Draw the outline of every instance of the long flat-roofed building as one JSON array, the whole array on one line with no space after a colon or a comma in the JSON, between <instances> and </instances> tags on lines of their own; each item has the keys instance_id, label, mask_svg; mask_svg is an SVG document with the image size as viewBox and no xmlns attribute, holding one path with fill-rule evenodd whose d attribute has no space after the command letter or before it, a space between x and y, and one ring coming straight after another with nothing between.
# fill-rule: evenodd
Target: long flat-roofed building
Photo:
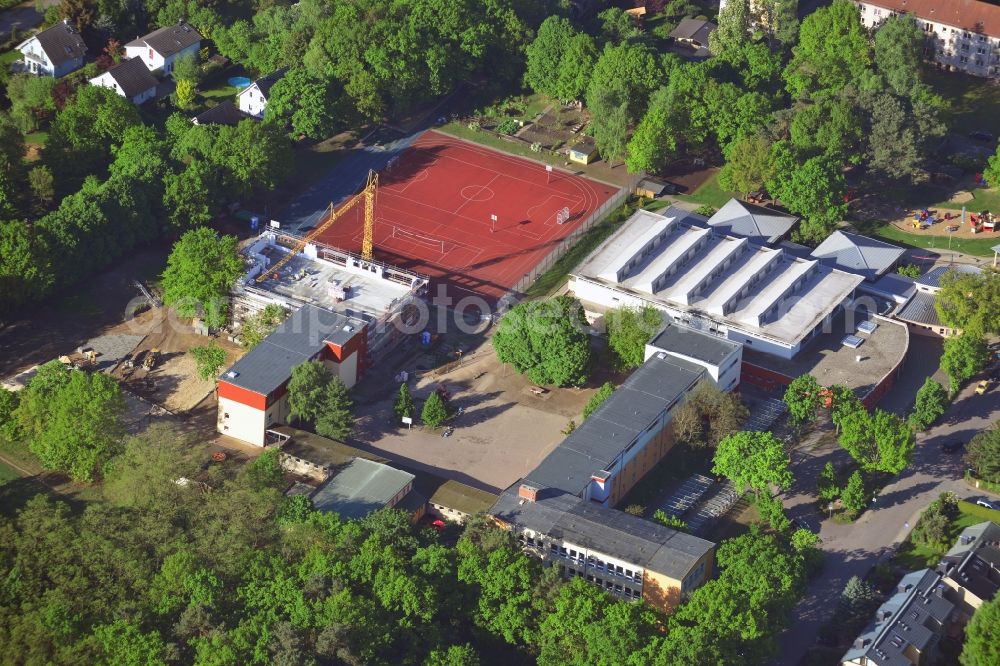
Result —
<instances>
[{"instance_id":1,"label":"long flat-roofed building","mask_svg":"<svg viewBox=\"0 0 1000 666\"><path fill-rule=\"evenodd\" d=\"M612 594L628 600L642 600L665 610L675 607L685 595L701 585L711 574L714 561L714 543L628 514L604 507L563 491L537 488L523 482L507 489L492 508L491 513L500 526L516 532L520 541L548 565L557 566L565 577L582 577Z\"/></svg>"},{"instance_id":2,"label":"long flat-roofed building","mask_svg":"<svg viewBox=\"0 0 1000 666\"><path fill-rule=\"evenodd\" d=\"M672 207L660 214L639 209L618 232L596 249L570 278L570 289L590 313L623 305L651 305L669 314L674 321L782 358L792 358L827 327L835 315L851 303L854 290L865 278L826 266L817 260L796 257L783 249L769 247L749 238L735 235L736 225L720 222Z\"/></svg>"}]
</instances>

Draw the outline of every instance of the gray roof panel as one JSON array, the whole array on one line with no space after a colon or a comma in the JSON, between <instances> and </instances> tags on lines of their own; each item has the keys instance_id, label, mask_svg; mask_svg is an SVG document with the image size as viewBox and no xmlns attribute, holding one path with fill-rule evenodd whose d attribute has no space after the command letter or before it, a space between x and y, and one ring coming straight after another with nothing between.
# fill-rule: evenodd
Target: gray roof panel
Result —
<instances>
[{"instance_id":1,"label":"gray roof panel","mask_svg":"<svg viewBox=\"0 0 1000 666\"><path fill-rule=\"evenodd\" d=\"M220 380L262 395L268 395L290 378L292 367L309 360L318 354L327 342L341 346L363 330L364 322L311 305L307 305L298 309L278 328L219 377Z\"/></svg>"},{"instance_id":2,"label":"gray roof panel","mask_svg":"<svg viewBox=\"0 0 1000 666\"><path fill-rule=\"evenodd\" d=\"M691 18L684 18L678 25L669 35L671 37L675 39L683 39L697 42L702 45L708 45L709 35L717 29L716 24L706 20Z\"/></svg>"},{"instance_id":3,"label":"gray roof panel","mask_svg":"<svg viewBox=\"0 0 1000 666\"><path fill-rule=\"evenodd\" d=\"M952 264L954 265L938 266L933 268L923 275L914 280L917 284L935 288L941 288L940 279L951 270L959 273L981 273L982 269L976 266L961 264Z\"/></svg>"},{"instance_id":4,"label":"gray roof panel","mask_svg":"<svg viewBox=\"0 0 1000 666\"><path fill-rule=\"evenodd\" d=\"M231 100L227 100L219 104L206 110L192 119L196 124L201 125L213 124L231 126L235 126L244 119L249 117L242 113Z\"/></svg>"},{"instance_id":5,"label":"gray roof panel","mask_svg":"<svg viewBox=\"0 0 1000 666\"><path fill-rule=\"evenodd\" d=\"M201 41L202 37L194 28L181 20L176 24L161 28L128 43L126 47L143 46L151 48L164 57L169 57Z\"/></svg>"},{"instance_id":6,"label":"gray roof panel","mask_svg":"<svg viewBox=\"0 0 1000 666\"><path fill-rule=\"evenodd\" d=\"M360 458L356 458L324 484L312 498L315 506L319 510L337 513L343 519L354 519L361 518L384 507L401 491L414 481L414 475L384 464Z\"/></svg>"},{"instance_id":7,"label":"gray roof panel","mask_svg":"<svg viewBox=\"0 0 1000 666\"><path fill-rule=\"evenodd\" d=\"M935 327L939 327L942 325L934 306L935 300L935 295L927 292L916 291L910 299L896 314L896 318L908 322Z\"/></svg>"},{"instance_id":8,"label":"gray roof panel","mask_svg":"<svg viewBox=\"0 0 1000 666\"><path fill-rule=\"evenodd\" d=\"M830 266L862 275L869 280L873 280L883 274L905 254L905 250L897 246L861 235L840 231L836 231L828 237L813 251L811 256Z\"/></svg>"},{"instance_id":9,"label":"gray roof panel","mask_svg":"<svg viewBox=\"0 0 1000 666\"><path fill-rule=\"evenodd\" d=\"M660 349L677 353L704 362L718 365L739 348L739 344L719 337L701 332L669 321L666 326L654 337L650 344Z\"/></svg>"},{"instance_id":10,"label":"gray roof panel","mask_svg":"<svg viewBox=\"0 0 1000 666\"><path fill-rule=\"evenodd\" d=\"M64 22L60 22L34 35L41 47L55 67L73 59L86 57L87 48L80 34L71 26Z\"/></svg>"},{"instance_id":11,"label":"gray roof panel","mask_svg":"<svg viewBox=\"0 0 1000 666\"><path fill-rule=\"evenodd\" d=\"M140 58L123 59L119 64L117 64L106 71L118 84L126 97L130 99L155 88L158 84L157 79L153 76Z\"/></svg>"},{"instance_id":12,"label":"gray roof panel","mask_svg":"<svg viewBox=\"0 0 1000 666\"><path fill-rule=\"evenodd\" d=\"M593 474L609 465L670 405L678 400L698 383L705 374L704 367L663 354L652 357L641 366L590 416L529 473L526 478L538 485L556 488L575 495L583 493Z\"/></svg>"},{"instance_id":13,"label":"gray roof panel","mask_svg":"<svg viewBox=\"0 0 1000 666\"><path fill-rule=\"evenodd\" d=\"M798 218L772 209L734 199L730 200L708 219L708 224L718 230L735 236L747 238L753 242L767 244L777 242L783 236L788 233L797 222Z\"/></svg>"}]
</instances>

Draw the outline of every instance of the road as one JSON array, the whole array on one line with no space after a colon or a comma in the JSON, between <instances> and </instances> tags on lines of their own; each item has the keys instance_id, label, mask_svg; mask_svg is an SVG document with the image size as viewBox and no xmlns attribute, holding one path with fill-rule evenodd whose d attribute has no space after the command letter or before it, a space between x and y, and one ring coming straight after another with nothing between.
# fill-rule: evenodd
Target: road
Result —
<instances>
[{"instance_id":1,"label":"road","mask_svg":"<svg viewBox=\"0 0 1000 666\"><path fill-rule=\"evenodd\" d=\"M821 626L831 618L844 585L852 575L864 576L873 565L887 558L904 539L924 508L941 492L950 491L964 498L985 496L963 482L964 467L961 454L945 454L940 449L944 442L959 440L965 442L1000 418L1000 388L995 387L984 396L974 395L974 383L969 383L938 424L919 436L913 462L909 468L882 490L873 507L854 524L843 525L821 518L815 507L815 479L827 460L845 465L849 459L847 453L834 444L809 451L801 449L792 456L796 483L784 501L789 517L804 519L814 528L819 525L825 559L823 571L809 586L802 600L793 612L792 625L779 638L780 657L772 663L784 666L798 664L809 648L814 646Z\"/></svg>"}]
</instances>

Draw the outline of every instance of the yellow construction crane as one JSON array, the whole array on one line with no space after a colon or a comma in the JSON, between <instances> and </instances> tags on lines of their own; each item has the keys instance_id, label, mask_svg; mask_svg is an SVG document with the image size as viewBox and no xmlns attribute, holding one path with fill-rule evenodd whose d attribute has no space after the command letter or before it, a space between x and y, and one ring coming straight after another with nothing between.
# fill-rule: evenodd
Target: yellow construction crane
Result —
<instances>
[{"instance_id":1,"label":"yellow construction crane","mask_svg":"<svg viewBox=\"0 0 1000 666\"><path fill-rule=\"evenodd\" d=\"M362 199L364 199L364 231L361 254L363 259L371 262L373 255L374 214L375 199L378 183L378 174L370 170L368 175L367 182L362 191L352 197L336 211L330 203L325 220L306 236L301 239L276 263L264 270L255 280L259 283L278 273L296 255L304 249L306 245L318 237L338 219Z\"/></svg>"}]
</instances>

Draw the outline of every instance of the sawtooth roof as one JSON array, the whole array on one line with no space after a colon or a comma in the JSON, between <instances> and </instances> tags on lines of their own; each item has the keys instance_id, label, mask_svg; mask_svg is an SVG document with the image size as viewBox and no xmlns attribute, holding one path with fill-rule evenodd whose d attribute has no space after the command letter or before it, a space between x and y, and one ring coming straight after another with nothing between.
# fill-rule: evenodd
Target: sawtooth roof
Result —
<instances>
[{"instance_id":1,"label":"sawtooth roof","mask_svg":"<svg viewBox=\"0 0 1000 666\"><path fill-rule=\"evenodd\" d=\"M862 275L868 280L873 280L880 276L890 268L905 254L905 250L897 246L861 235L837 230L828 237L813 251L811 256L832 267Z\"/></svg>"}]
</instances>

